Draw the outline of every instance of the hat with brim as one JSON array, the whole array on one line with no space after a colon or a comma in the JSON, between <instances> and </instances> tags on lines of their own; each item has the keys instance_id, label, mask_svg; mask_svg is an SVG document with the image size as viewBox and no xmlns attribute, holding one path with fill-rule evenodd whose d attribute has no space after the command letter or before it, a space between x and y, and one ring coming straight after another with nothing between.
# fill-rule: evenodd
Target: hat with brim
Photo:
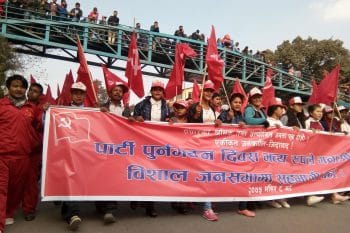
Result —
<instances>
[{"instance_id":1,"label":"hat with brim","mask_svg":"<svg viewBox=\"0 0 350 233\"><path fill-rule=\"evenodd\" d=\"M183 108L188 109L189 105L187 101L183 100L179 100L177 101L173 104L174 109L175 108L180 107L185 107Z\"/></svg>"},{"instance_id":2,"label":"hat with brim","mask_svg":"<svg viewBox=\"0 0 350 233\"><path fill-rule=\"evenodd\" d=\"M213 91L214 93L215 91L215 87L214 83L210 80L208 80L204 83L203 88L203 90L209 89Z\"/></svg>"},{"instance_id":3,"label":"hat with brim","mask_svg":"<svg viewBox=\"0 0 350 233\"><path fill-rule=\"evenodd\" d=\"M306 104L302 101L301 97L297 96L293 97L289 100L289 105L299 104L303 105Z\"/></svg>"},{"instance_id":4,"label":"hat with brim","mask_svg":"<svg viewBox=\"0 0 350 233\"><path fill-rule=\"evenodd\" d=\"M273 103L269 106L279 106L283 108L287 109L287 106L283 104L283 103L281 98L277 98L276 96L274 103Z\"/></svg>"},{"instance_id":5,"label":"hat with brim","mask_svg":"<svg viewBox=\"0 0 350 233\"><path fill-rule=\"evenodd\" d=\"M71 87L71 90L80 90L86 92L87 89L85 85L81 82L75 82L77 83L73 83Z\"/></svg>"},{"instance_id":6,"label":"hat with brim","mask_svg":"<svg viewBox=\"0 0 350 233\"><path fill-rule=\"evenodd\" d=\"M116 86L117 88L117 86L122 88L123 92L123 93L127 93L129 90L129 89L124 83L120 82L116 82L110 86L109 89L110 93Z\"/></svg>"},{"instance_id":7,"label":"hat with brim","mask_svg":"<svg viewBox=\"0 0 350 233\"><path fill-rule=\"evenodd\" d=\"M164 91L165 87L164 89L164 84L161 80L157 79L153 81L151 86L151 90L156 87L162 88Z\"/></svg>"},{"instance_id":8,"label":"hat with brim","mask_svg":"<svg viewBox=\"0 0 350 233\"><path fill-rule=\"evenodd\" d=\"M333 108L330 106L326 105L324 108L324 112L327 113L332 113L333 112Z\"/></svg>"},{"instance_id":9,"label":"hat with brim","mask_svg":"<svg viewBox=\"0 0 350 233\"><path fill-rule=\"evenodd\" d=\"M251 97L259 95L262 96L262 93L260 89L256 87L252 88L249 92L249 98L251 98Z\"/></svg>"}]
</instances>

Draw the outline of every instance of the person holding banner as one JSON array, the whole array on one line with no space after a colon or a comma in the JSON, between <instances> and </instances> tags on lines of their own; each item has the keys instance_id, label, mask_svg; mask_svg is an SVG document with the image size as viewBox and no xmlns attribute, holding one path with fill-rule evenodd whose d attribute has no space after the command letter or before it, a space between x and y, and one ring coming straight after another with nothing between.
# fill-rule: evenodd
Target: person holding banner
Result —
<instances>
[{"instance_id":1,"label":"person holding banner","mask_svg":"<svg viewBox=\"0 0 350 233\"><path fill-rule=\"evenodd\" d=\"M211 102L215 88L214 84L211 80L207 80L204 84L203 89L203 93L200 102L193 104L190 109L189 114L189 122L194 123L213 123L217 126L221 124L221 120L216 120L216 116L215 109L212 107ZM215 212L213 211L211 202L205 202L204 205L203 210L202 217L210 221L216 221L219 219L218 218Z\"/></svg>"},{"instance_id":2,"label":"person holding banner","mask_svg":"<svg viewBox=\"0 0 350 233\"><path fill-rule=\"evenodd\" d=\"M231 108L228 110L224 111L220 114L218 118L221 122L229 124L234 124L245 125L243 114L241 112L241 108L244 100L244 96L242 94L238 93L233 93L230 98L230 104Z\"/></svg>"},{"instance_id":3,"label":"person holding banner","mask_svg":"<svg viewBox=\"0 0 350 233\"><path fill-rule=\"evenodd\" d=\"M267 118L268 123L269 121L269 126L279 128L283 126L283 124L280 120L284 112L287 107L284 105L283 104L281 99L279 98L275 98L275 102L274 104L269 106L267 112L268 117ZM282 207L286 208L290 208L290 206L286 199L282 199L278 200L274 200L270 202L271 206L272 206L275 208L282 208Z\"/></svg>"},{"instance_id":4,"label":"person holding banner","mask_svg":"<svg viewBox=\"0 0 350 233\"><path fill-rule=\"evenodd\" d=\"M108 94L109 95L109 99L107 103L103 104L101 108L99 109L103 112L109 112L111 113L119 116L130 117L131 115L130 109L128 107L122 106L122 100L125 94L129 91L128 87L121 82L116 82L116 83L109 87Z\"/></svg>"},{"instance_id":5,"label":"person holding banner","mask_svg":"<svg viewBox=\"0 0 350 233\"><path fill-rule=\"evenodd\" d=\"M296 97L292 97L289 101L289 107L286 112L286 114L282 116L281 120L284 126L287 126L300 129L305 129L305 122L306 118L304 113L303 110L303 106L304 104L300 96L294 96Z\"/></svg>"},{"instance_id":6,"label":"person holding banner","mask_svg":"<svg viewBox=\"0 0 350 233\"><path fill-rule=\"evenodd\" d=\"M325 106L323 116L320 122L326 131L329 132L340 133L341 131L341 125L337 117L335 117L335 113L332 107L328 106Z\"/></svg>"},{"instance_id":7,"label":"person holding banner","mask_svg":"<svg viewBox=\"0 0 350 233\"><path fill-rule=\"evenodd\" d=\"M348 134L350 133L350 125L347 121L346 118L347 120L347 115L349 110L347 109L343 106L339 106L338 109L338 110L340 114L341 130L343 133Z\"/></svg>"},{"instance_id":8,"label":"person holding banner","mask_svg":"<svg viewBox=\"0 0 350 233\"><path fill-rule=\"evenodd\" d=\"M306 129L310 129L315 132L316 131L324 131L325 129L321 123L320 120L321 120L323 115L322 111L322 107L318 104L313 104L308 107L309 116L311 116L306 120L305 125L306 125ZM332 203L334 204L338 204L342 202L346 201L350 199L350 196L343 196L337 193L333 193L331 196ZM312 205L322 201L324 198L323 196L319 197L320 196L308 196L307 199L307 203L308 205Z\"/></svg>"},{"instance_id":9,"label":"person holding banner","mask_svg":"<svg viewBox=\"0 0 350 233\"><path fill-rule=\"evenodd\" d=\"M22 200L24 189L26 185L30 163L30 156L32 149L39 145L39 139L35 129L40 122L37 121L37 108L27 101L25 94L28 87L28 82L22 75L14 75L6 79L6 86L9 94L0 100L0 188L0 232L3 232L5 225L9 225L14 223L14 219L15 213Z\"/></svg>"},{"instance_id":10,"label":"person holding banner","mask_svg":"<svg viewBox=\"0 0 350 233\"><path fill-rule=\"evenodd\" d=\"M133 122L134 121L144 122L145 121L155 121L168 122L170 118L170 110L168 106L164 97L165 92L164 83L157 79L152 82L150 93L151 91L151 96L146 97L145 99L140 102L135 106L133 116L129 117L129 121ZM154 202L146 202L142 204L144 204L146 208L146 214L151 217L157 217L157 212L154 205ZM138 202L131 202L131 208L134 209L138 206Z\"/></svg>"}]
</instances>

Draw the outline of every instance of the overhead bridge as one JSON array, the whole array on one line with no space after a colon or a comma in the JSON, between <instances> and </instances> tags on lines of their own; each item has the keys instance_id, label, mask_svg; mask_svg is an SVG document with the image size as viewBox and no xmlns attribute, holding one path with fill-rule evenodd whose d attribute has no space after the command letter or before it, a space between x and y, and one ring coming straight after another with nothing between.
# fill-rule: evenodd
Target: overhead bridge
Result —
<instances>
[{"instance_id":1,"label":"overhead bridge","mask_svg":"<svg viewBox=\"0 0 350 233\"><path fill-rule=\"evenodd\" d=\"M186 61L185 70L185 80L191 82L195 79L200 83L205 72L205 55L207 46L205 42L144 30L138 30L124 25L112 26L83 21L73 22L69 19L39 13L38 11L26 9L19 9L4 5L2 15L0 19L1 35L9 40L14 46L17 52L67 61L78 62L77 53L77 45L76 34L80 37L85 53L94 55L101 61L96 63L96 59L89 60L88 64L100 66L103 62L108 68L124 70L126 66L115 63L120 60L126 61L132 31L137 32L139 54L143 73L151 76L168 77L175 61L175 43L187 43L197 52L198 56ZM238 78L244 86L263 86L267 69L272 69L274 74L272 78L276 91L282 94L293 93L306 97L311 94L311 80L294 76L277 67L271 67L262 61L225 48L218 48L220 55L225 62L224 73L225 81L231 83ZM111 36L111 33L115 34L115 40L111 40Z\"/></svg>"}]
</instances>

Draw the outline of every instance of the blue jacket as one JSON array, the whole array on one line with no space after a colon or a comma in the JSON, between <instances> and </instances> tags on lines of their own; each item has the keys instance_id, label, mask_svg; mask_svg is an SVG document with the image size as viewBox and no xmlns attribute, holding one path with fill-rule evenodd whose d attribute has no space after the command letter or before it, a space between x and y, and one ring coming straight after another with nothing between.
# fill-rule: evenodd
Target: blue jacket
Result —
<instances>
[{"instance_id":1,"label":"blue jacket","mask_svg":"<svg viewBox=\"0 0 350 233\"><path fill-rule=\"evenodd\" d=\"M252 105L248 105L245 109L245 122L249 125L263 125L266 127L268 127L268 123L266 119L267 118L266 115L263 110L257 111L255 109Z\"/></svg>"},{"instance_id":2,"label":"blue jacket","mask_svg":"<svg viewBox=\"0 0 350 233\"><path fill-rule=\"evenodd\" d=\"M151 119L151 110L152 106L150 101L151 97L150 95L140 102L135 106L133 115L134 117L141 116L143 117L145 121L150 121ZM170 117L170 110L166 103L167 102L163 99L162 98L161 111L161 121L167 121Z\"/></svg>"},{"instance_id":3,"label":"blue jacket","mask_svg":"<svg viewBox=\"0 0 350 233\"><path fill-rule=\"evenodd\" d=\"M222 121L223 123L232 124L239 124L239 122L244 122L244 119L242 114L239 110L238 112L234 111L234 117L230 120L228 120L228 114L229 110L225 111L224 111L219 115L218 119Z\"/></svg>"}]
</instances>

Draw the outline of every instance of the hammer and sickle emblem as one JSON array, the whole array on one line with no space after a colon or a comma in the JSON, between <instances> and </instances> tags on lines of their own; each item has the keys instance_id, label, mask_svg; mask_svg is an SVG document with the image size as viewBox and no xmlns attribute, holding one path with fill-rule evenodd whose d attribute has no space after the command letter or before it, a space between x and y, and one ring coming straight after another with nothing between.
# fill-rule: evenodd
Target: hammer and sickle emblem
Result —
<instances>
[{"instance_id":1,"label":"hammer and sickle emblem","mask_svg":"<svg viewBox=\"0 0 350 233\"><path fill-rule=\"evenodd\" d=\"M70 118L66 118L64 117L60 119L60 122L62 122L58 125L59 129L60 127L67 128L71 129L71 120Z\"/></svg>"}]
</instances>

